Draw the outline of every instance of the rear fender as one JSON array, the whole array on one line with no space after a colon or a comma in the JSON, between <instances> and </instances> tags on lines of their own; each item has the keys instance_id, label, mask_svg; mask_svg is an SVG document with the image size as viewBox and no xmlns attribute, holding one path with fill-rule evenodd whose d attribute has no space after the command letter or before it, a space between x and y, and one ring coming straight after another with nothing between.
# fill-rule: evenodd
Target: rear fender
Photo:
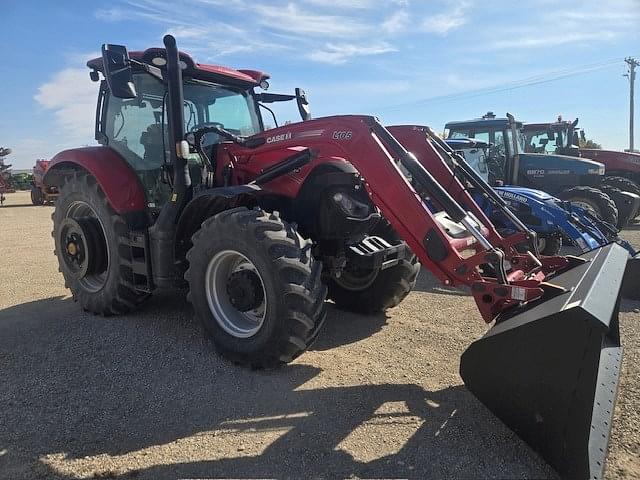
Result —
<instances>
[{"instance_id":1,"label":"rear fender","mask_svg":"<svg viewBox=\"0 0 640 480\"><path fill-rule=\"evenodd\" d=\"M140 181L134 170L130 166L117 152L107 146L98 146L66 150L59 153L52 159L43 181L46 185L59 187L63 183L65 175L73 171L84 170L91 174L96 180L107 198L109 203L116 213L123 215L135 212L144 212L147 208L144 190Z\"/></svg>"}]
</instances>

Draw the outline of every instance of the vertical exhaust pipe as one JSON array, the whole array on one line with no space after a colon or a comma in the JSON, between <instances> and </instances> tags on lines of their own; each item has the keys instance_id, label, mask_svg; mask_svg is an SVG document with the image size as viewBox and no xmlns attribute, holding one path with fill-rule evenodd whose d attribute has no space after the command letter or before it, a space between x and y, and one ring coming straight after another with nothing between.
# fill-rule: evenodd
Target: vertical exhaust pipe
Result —
<instances>
[{"instance_id":1,"label":"vertical exhaust pipe","mask_svg":"<svg viewBox=\"0 0 640 480\"><path fill-rule=\"evenodd\" d=\"M153 226L149 231L151 246L153 279L156 286L163 287L172 286L175 277L174 270L175 236L176 224L183 209L190 198L191 192L191 181L187 161L182 156L181 143L184 139L183 91L182 72L175 38L170 35L166 35L163 40L166 50L167 68L166 72L167 88L167 112L170 147L170 157L173 185L173 189L170 197L162 209L158 218Z\"/></svg>"}]
</instances>

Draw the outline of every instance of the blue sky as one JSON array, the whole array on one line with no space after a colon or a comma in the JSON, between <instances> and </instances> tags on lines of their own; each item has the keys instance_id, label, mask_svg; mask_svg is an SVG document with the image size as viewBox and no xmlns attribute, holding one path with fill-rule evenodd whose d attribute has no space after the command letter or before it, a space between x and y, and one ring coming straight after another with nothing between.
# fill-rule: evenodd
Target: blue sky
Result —
<instances>
[{"instance_id":1,"label":"blue sky","mask_svg":"<svg viewBox=\"0 0 640 480\"><path fill-rule=\"evenodd\" d=\"M110 2L2 0L3 21L0 30L0 145L14 148L10 161L17 168L29 168L37 158L47 158L64 148L93 143L93 122L97 85L89 81L86 59L97 55L103 42L126 44L131 50L161 45L162 34L175 33L180 47L198 61L268 71L272 76L270 92L287 92L300 85L307 91L314 116L354 113L376 114L387 124L410 123L426 124L441 132L445 122L476 117L490 109L501 115L508 111L525 121L543 121L561 114L566 118L578 117L587 134L608 148L621 149L628 146L628 84L622 59L629 55L640 57L640 0L585 1L575 2L540 0L517 2L502 0L359 0L336 2L321 0L277 0L266 2L243 0L114 0ZM281 112L280 120L296 119L293 109Z\"/></svg>"}]
</instances>

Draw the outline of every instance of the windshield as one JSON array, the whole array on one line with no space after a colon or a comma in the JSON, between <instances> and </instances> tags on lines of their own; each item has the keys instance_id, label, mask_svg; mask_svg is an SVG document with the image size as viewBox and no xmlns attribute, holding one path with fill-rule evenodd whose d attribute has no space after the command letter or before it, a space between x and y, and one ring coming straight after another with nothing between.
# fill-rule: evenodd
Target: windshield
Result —
<instances>
[{"instance_id":1,"label":"windshield","mask_svg":"<svg viewBox=\"0 0 640 480\"><path fill-rule=\"evenodd\" d=\"M227 87L201 82L192 81L184 84L184 102L185 131L191 131L198 126L207 123L214 123L236 135L243 136L250 136L260 132L261 128L256 106L252 96L247 91L233 90Z\"/></svg>"}]
</instances>

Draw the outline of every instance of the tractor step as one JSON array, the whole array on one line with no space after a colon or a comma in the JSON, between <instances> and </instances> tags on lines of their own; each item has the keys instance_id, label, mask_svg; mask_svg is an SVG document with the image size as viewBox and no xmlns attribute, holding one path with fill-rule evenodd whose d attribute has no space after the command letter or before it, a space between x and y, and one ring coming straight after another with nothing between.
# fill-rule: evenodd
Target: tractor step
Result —
<instances>
[{"instance_id":1,"label":"tractor step","mask_svg":"<svg viewBox=\"0 0 640 480\"><path fill-rule=\"evenodd\" d=\"M153 289L153 284L150 263L148 233L141 231L130 231L128 236L123 242L130 248L131 256L130 266L132 273L131 283L134 289L141 292L151 293Z\"/></svg>"},{"instance_id":2,"label":"tractor step","mask_svg":"<svg viewBox=\"0 0 640 480\"><path fill-rule=\"evenodd\" d=\"M349 263L360 268L373 269L386 269L398 264L402 260L410 258L411 254L405 242L401 242L393 245L380 237L374 236L367 236L360 242L349 247L347 254Z\"/></svg>"}]
</instances>

